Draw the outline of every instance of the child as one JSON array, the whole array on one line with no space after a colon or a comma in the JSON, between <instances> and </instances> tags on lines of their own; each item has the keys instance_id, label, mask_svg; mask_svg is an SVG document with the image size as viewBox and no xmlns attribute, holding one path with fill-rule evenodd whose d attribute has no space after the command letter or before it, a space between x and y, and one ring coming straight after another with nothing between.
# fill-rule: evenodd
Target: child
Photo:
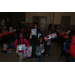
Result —
<instances>
[{"instance_id":1,"label":"child","mask_svg":"<svg viewBox=\"0 0 75 75\"><path fill-rule=\"evenodd\" d=\"M42 34L40 35L43 36L43 35L39 28L38 27L38 23L36 21L34 24L34 29L37 29L37 35L35 37L34 34L31 38L31 42L32 50L32 58L35 57L36 59L35 53L35 49L36 43L38 40L38 33Z\"/></svg>"},{"instance_id":2,"label":"child","mask_svg":"<svg viewBox=\"0 0 75 75\"><path fill-rule=\"evenodd\" d=\"M37 57L37 62L40 62L40 57L41 59L41 61L44 62L44 54L45 50L44 46L45 48L44 44L45 46L44 41L42 36L40 36L38 41L36 45L42 47L41 54L41 56L39 57Z\"/></svg>"},{"instance_id":3,"label":"child","mask_svg":"<svg viewBox=\"0 0 75 75\"><path fill-rule=\"evenodd\" d=\"M46 43L47 49L47 56L50 56L49 52L51 45L51 39L46 40L47 44ZM49 31L49 35L51 35L51 33L53 32Z\"/></svg>"},{"instance_id":4,"label":"child","mask_svg":"<svg viewBox=\"0 0 75 75\"><path fill-rule=\"evenodd\" d=\"M15 40L14 45L17 50L17 45L21 45L24 44L28 47L29 46L29 42L25 39L23 33L21 32L20 31L19 38ZM19 53L20 60L18 61L22 62L24 60L23 56L23 52L21 53Z\"/></svg>"}]
</instances>

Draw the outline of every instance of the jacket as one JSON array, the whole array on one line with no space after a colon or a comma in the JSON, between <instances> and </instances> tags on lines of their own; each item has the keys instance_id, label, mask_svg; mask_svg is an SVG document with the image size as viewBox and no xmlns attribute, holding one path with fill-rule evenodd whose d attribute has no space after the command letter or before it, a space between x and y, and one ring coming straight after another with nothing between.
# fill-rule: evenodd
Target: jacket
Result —
<instances>
[{"instance_id":1,"label":"jacket","mask_svg":"<svg viewBox=\"0 0 75 75\"><path fill-rule=\"evenodd\" d=\"M36 44L38 40L38 33L41 33L42 38L43 36L43 35L41 31L37 28L37 35L36 36L32 36L31 40L31 44L32 43Z\"/></svg>"},{"instance_id":2,"label":"jacket","mask_svg":"<svg viewBox=\"0 0 75 75\"><path fill-rule=\"evenodd\" d=\"M24 40L24 44L23 41L23 37L21 40L21 37L19 43L22 44L23 44L29 45L29 43L25 38ZM18 39L16 39L14 43L14 47L16 48L17 47Z\"/></svg>"},{"instance_id":3,"label":"jacket","mask_svg":"<svg viewBox=\"0 0 75 75\"><path fill-rule=\"evenodd\" d=\"M64 51L65 49L68 50L69 50L70 46L72 42L70 39L67 39L63 47Z\"/></svg>"},{"instance_id":4,"label":"jacket","mask_svg":"<svg viewBox=\"0 0 75 75\"><path fill-rule=\"evenodd\" d=\"M70 53L75 59L75 35L72 40L72 43L70 47Z\"/></svg>"}]
</instances>

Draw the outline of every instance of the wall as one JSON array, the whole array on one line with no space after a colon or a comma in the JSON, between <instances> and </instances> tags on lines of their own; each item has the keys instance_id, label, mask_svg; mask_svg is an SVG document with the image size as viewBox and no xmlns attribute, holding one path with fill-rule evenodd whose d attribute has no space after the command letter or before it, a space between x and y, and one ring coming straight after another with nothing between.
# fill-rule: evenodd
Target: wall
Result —
<instances>
[{"instance_id":1,"label":"wall","mask_svg":"<svg viewBox=\"0 0 75 75\"><path fill-rule=\"evenodd\" d=\"M28 21L26 21L26 23L33 23L33 16L46 16L48 21L49 18L50 20L51 21L46 23L48 24L53 23L53 19L50 18L53 18L53 12L26 12L26 19L28 19ZM31 18L32 20L32 22L30 20ZM38 14L41 13L41 15Z\"/></svg>"},{"instance_id":2,"label":"wall","mask_svg":"<svg viewBox=\"0 0 75 75\"><path fill-rule=\"evenodd\" d=\"M61 24L61 16L71 16L70 25L75 25L75 12L55 12L54 17L54 24Z\"/></svg>"},{"instance_id":3,"label":"wall","mask_svg":"<svg viewBox=\"0 0 75 75\"><path fill-rule=\"evenodd\" d=\"M61 16L71 16L70 24L70 28L71 30L75 30L75 12L55 12L54 15L54 24L59 26L59 29L61 29Z\"/></svg>"}]
</instances>

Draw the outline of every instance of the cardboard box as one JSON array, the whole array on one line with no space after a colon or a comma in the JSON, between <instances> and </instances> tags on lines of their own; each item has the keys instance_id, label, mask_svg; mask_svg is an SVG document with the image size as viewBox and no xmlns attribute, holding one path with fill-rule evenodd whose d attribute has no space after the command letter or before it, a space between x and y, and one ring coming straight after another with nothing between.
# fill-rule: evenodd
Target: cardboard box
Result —
<instances>
[{"instance_id":1,"label":"cardboard box","mask_svg":"<svg viewBox=\"0 0 75 75\"><path fill-rule=\"evenodd\" d=\"M7 49L7 54L8 54L12 53L12 49Z\"/></svg>"}]
</instances>

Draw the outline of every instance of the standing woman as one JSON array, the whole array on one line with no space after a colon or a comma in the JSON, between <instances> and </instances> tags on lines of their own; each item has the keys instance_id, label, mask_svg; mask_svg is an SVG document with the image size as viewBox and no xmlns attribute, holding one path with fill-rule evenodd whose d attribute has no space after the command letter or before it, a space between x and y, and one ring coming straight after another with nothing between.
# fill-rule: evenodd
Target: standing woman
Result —
<instances>
[{"instance_id":1,"label":"standing woman","mask_svg":"<svg viewBox=\"0 0 75 75\"><path fill-rule=\"evenodd\" d=\"M32 58L35 57L35 47L38 41L38 33L42 34L40 35L43 36L42 32L41 32L39 28L38 30L38 23L36 22L34 22L34 29L37 29L37 35L36 36L32 36L31 39L32 51Z\"/></svg>"}]
</instances>

